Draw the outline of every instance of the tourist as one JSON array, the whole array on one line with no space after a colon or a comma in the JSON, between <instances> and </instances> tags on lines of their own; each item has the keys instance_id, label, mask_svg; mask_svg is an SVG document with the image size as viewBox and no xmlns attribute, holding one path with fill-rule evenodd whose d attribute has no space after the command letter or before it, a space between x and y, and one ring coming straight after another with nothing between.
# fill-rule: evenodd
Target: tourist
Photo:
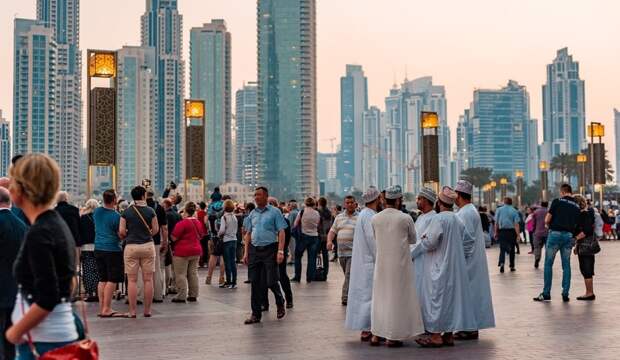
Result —
<instances>
[{"instance_id":1,"label":"tourist","mask_svg":"<svg viewBox=\"0 0 620 360\"><path fill-rule=\"evenodd\" d=\"M223 200L223 196L222 195L219 187L215 187L213 192L210 196L211 203L212 202L218 202Z\"/></svg>"},{"instance_id":2,"label":"tourist","mask_svg":"<svg viewBox=\"0 0 620 360\"><path fill-rule=\"evenodd\" d=\"M153 240L155 249L154 272L153 280L154 292L153 303L162 303L165 295L165 276L161 265L165 260L165 255L167 251L168 243L168 233L167 218L165 210L161 205L154 200L154 193L150 189L147 193L146 202L148 206L154 210L156 215L159 226L159 232L153 236ZM140 280L138 284L142 284Z\"/></svg>"},{"instance_id":3,"label":"tourist","mask_svg":"<svg viewBox=\"0 0 620 360\"><path fill-rule=\"evenodd\" d=\"M607 240L613 240L617 238L617 236L615 232L616 222L615 224L616 218L613 209L612 210L611 208L607 210L609 227L608 236Z\"/></svg>"},{"instance_id":4,"label":"tourist","mask_svg":"<svg viewBox=\"0 0 620 360\"><path fill-rule=\"evenodd\" d=\"M177 303L196 302L199 294L198 263L202 250L200 244L200 240L204 235L204 231L200 223L195 216L196 210L196 205L193 201L185 204L184 210L185 218L176 224L171 235L172 241L174 245L173 250L173 270L174 268L177 295L171 301Z\"/></svg>"},{"instance_id":5,"label":"tourist","mask_svg":"<svg viewBox=\"0 0 620 360\"><path fill-rule=\"evenodd\" d=\"M485 246L486 248L490 248L492 244L492 241L490 233L491 227L491 223L487 211L486 207L480 205L478 209L481 222L483 233L485 237Z\"/></svg>"},{"instance_id":6,"label":"tourist","mask_svg":"<svg viewBox=\"0 0 620 360\"><path fill-rule=\"evenodd\" d=\"M321 262L323 269L323 274L321 274L314 280L326 281L329 271L329 252L327 248L327 237L334 221L334 217L328 208L326 198L322 197L318 199L318 206L317 211L319 212L320 218L318 229L320 243L319 248L319 252L321 256Z\"/></svg>"},{"instance_id":7,"label":"tourist","mask_svg":"<svg viewBox=\"0 0 620 360\"><path fill-rule=\"evenodd\" d=\"M519 224L521 220L519 213L512 205L512 200L509 196L504 199L504 205L498 208L495 217L495 234L500 246L499 262L498 265L500 268L500 273L504 273L505 257L507 252L509 255L509 261L510 271L512 272L516 271L515 264L515 248L517 245L518 238L520 237L520 229Z\"/></svg>"},{"instance_id":8,"label":"tourist","mask_svg":"<svg viewBox=\"0 0 620 360\"><path fill-rule=\"evenodd\" d=\"M236 238L237 238L236 245L236 251L235 253L236 257L236 261L239 265L243 257L243 227L242 225L246 217L245 210L243 204L238 204L235 209L234 216L236 217L238 226L237 225L237 229Z\"/></svg>"},{"instance_id":9,"label":"tourist","mask_svg":"<svg viewBox=\"0 0 620 360\"><path fill-rule=\"evenodd\" d=\"M416 220L415 225L417 240L419 243L421 235L425 233L434 217L437 213L434 209L435 204L437 201L437 195L434 190L424 186L416 197L416 204L417 208L421 213ZM414 262L415 276L415 281L417 293L420 294L423 281L421 278L424 273L424 254L420 253ZM410 246L411 250L416 246L414 245Z\"/></svg>"},{"instance_id":10,"label":"tourist","mask_svg":"<svg viewBox=\"0 0 620 360\"><path fill-rule=\"evenodd\" d=\"M129 317L135 318L136 314L138 274L141 270L144 287L144 317L151 317L151 306L153 299L153 280L155 256L155 249L152 237L160 230L155 212L146 204L146 189L140 185L131 190L131 195L134 202L129 208L122 213L119 225L119 235L125 241L124 258L124 266L128 279Z\"/></svg>"},{"instance_id":11,"label":"tourist","mask_svg":"<svg viewBox=\"0 0 620 360\"><path fill-rule=\"evenodd\" d=\"M532 221L534 229L533 235L534 255L535 257L534 268L537 269L539 268L539 264L541 257L541 248L545 245L548 233L548 231L545 222L545 218L547 213L548 203L547 201L542 201L539 207L535 210L533 214Z\"/></svg>"},{"instance_id":12,"label":"tourist","mask_svg":"<svg viewBox=\"0 0 620 360\"><path fill-rule=\"evenodd\" d=\"M289 309L293 307L293 298L290 279L288 278L286 260L278 264L279 281L280 287L271 288L273 292L275 290L279 292L281 287L282 291L279 295L274 293L274 297L277 297L283 294L286 302L286 308ZM285 215L284 217L287 226L284 231L285 233L285 260L288 255L288 245L291 237L290 224ZM262 309L264 312L269 310L268 288L264 288L264 299L262 305ZM278 207L278 203L277 199L273 197L268 197L268 204L282 211L282 209Z\"/></svg>"},{"instance_id":13,"label":"tourist","mask_svg":"<svg viewBox=\"0 0 620 360\"><path fill-rule=\"evenodd\" d=\"M226 279L225 283L219 286L223 288L235 289L237 285L236 246L237 248L237 236L238 224L237 219L233 213L234 212L235 206L232 200L226 200L224 203L224 214L221 219L220 227L217 235L222 238L223 244L223 258L225 267Z\"/></svg>"},{"instance_id":14,"label":"tourist","mask_svg":"<svg viewBox=\"0 0 620 360\"><path fill-rule=\"evenodd\" d=\"M250 317L245 320L245 324L253 324L261 322L262 310L262 303L266 292L265 288L270 288L276 297L277 313L277 318L282 319L286 314L284 299L279 290L278 281L279 273L277 265L284 261L285 229L287 225L281 212L267 203L268 197L268 189L261 186L256 189L255 194L256 208L249 215L244 225L246 231L245 240L244 264L248 264L248 271L251 282L251 305L252 313Z\"/></svg>"},{"instance_id":15,"label":"tourist","mask_svg":"<svg viewBox=\"0 0 620 360\"><path fill-rule=\"evenodd\" d=\"M320 215L318 211L314 209L316 203L313 198L309 197L305 200L305 207L296 218L293 227L293 231L295 234L295 229L299 227L300 239L296 242L295 257L295 273L294 278L290 281L297 282L301 282L302 264L302 258L307 249L307 259L306 282L311 283L315 278L317 254L320 244L318 229L320 219Z\"/></svg>"},{"instance_id":16,"label":"tourist","mask_svg":"<svg viewBox=\"0 0 620 360\"><path fill-rule=\"evenodd\" d=\"M81 264L81 270L80 268L81 277L86 294L86 302L94 302L98 301L98 275L96 259L94 253L95 227L93 216L93 212L99 205L96 199L89 199L85 204L81 211L79 231Z\"/></svg>"},{"instance_id":17,"label":"tourist","mask_svg":"<svg viewBox=\"0 0 620 360\"><path fill-rule=\"evenodd\" d=\"M37 353L41 355L74 342L78 339L78 333L70 301L72 289L72 283L75 272L75 245L74 238L67 224L58 213L50 209L60 185L60 169L56 162L45 154L29 154L21 158L10 170L11 182L10 186L11 198L24 213L32 225L26 234L14 265L15 278L18 285L18 292L12 317L13 324L5 333L6 339L11 343L17 345L17 359L35 359L34 355L24 338L28 334Z\"/></svg>"},{"instance_id":18,"label":"tourist","mask_svg":"<svg viewBox=\"0 0 620 360\"><path fill-rule=\"evenodd\" d=\"M549 230L545 251L544 274L544 283L543 292L538 296L534 298L534 301L551 301L552 269L556 254L559 250L561 258L563 272L562 283L562 298L565 303L570 300L569 295L571 276L570 259L572 246L573 236L580 212L580 207L576 204L572 194L572 187L568 184L563 184L560 188L560 198L553 201L545 218L545 222Z\"/></svg>"},{"instance_id":19,"label":"tourist","mask_svg":"<svg viewBox=\"0 0 620 360\"><path fill-rule=\"evenodd\" d=\"M580 271L584 279L586 293L582 296L577 297L577 300L586 301L592 301L596 299L593 289L593 282L595 259L595 254L600 251L600 247L594 233L594 225L595 221L594 210L588 207L585 198L580 195L575 195L574 198L581 210L577 221L575 233L576 245L574 251L575 255L578 255L579 265ZM599 247L597 250L592 247Z\"/></svg>"},{"instance_id":20,"label":"tourist","mask_svg":"<svg viewBox=\"0 0 620 360\"><path fill-rule=\"evenodd\" d=\"M94 210L93 215L93 219L95 226L94 254L96 259L99 282L98 287L99 309L98 316L106 318L113 317L126 317L126 314L120 313L112 309L111 304L114 292L118 283L124 282L124 273L123 252L119 235L120 215L116 210L117 198L116 192L112 189L103 191L103 205Z\"/></svg>"},{"instance_id":21,"label":"tourist","mask_svg":"<svg viewBox=\"0 0 620 360\"><path fill-rule=\"evenodd\" d=\"M0 187L0 284L3 284L0 288L0 334L2 334L2 339L0 342L0 359L12 360L15 356L15 349L14 345L7 341L4 335L5 331L11 326L11 315L15 304L15 300L17 292L17 284L13 274L13 265L19 251L22 240L26 231L26 226L11 210L11 203L9 190L4 187Z\"/></svg>"},{"instance_id":22,"label":"tourist","mask_svg":"<svg viewBox=\"0 0 620 360\"><path fill-rule=\"evenodd\" d=\"M373 336L370 342L371 346L378 346L385 338L387 347L401 347L404 340L424 332L420 306L414 280L413 264L411 260L410 245L416 242L415 226L412 217L402 212L402 188L397 185L386 189L386 209L374 216L372 220L372 226L376 241L376 260L374 272L372 296L371 329Z\"/></svg>"},{"instance_id":23,"label":"tourist","mask_svg":"<svg viewBox=\"0 0 620 360\"><path fill-rule=\"evenodd\" d=\"M362 196L362 200L366 206L361 210L358 216L354 232L354 236L351 263L349 289L345 323L346 329L362 331L360 337L361 341L370 341L372 336L371 331L371 317L372 295L376 248L374 232L372 226L372 219L381 209L380 191L376 187L370 186Z\"/></svg>"},{"instance_id":24,"label":"tourist","mask_svg":"<svg viewBox=\"0 0 620 360\"><path fill-rule=\"evenodd\" d=\"M334 250L334 238L338 238L339 255L338 259L344 274L345 279L342 287L341 302L343 306L347 305L348 300L349 284L350 278L351 260L353 245L354 232L357 220L358 214L356 210L357 205L355 199L351 194L344 197L344 205L345 211L337 215L329 232L327 240L327 250Z\"/></svg>"},{"instance_id":25,"label":"tourist","mask_svg":"<svg viewBox=\"0 0 620 360\"><path fill-rule=\"evenodd\" d=\"M80 269L81 266L80 261L80 248L81 244L80 233L80 214L78 208L68 203L69 199L68 193L64 191L60 191L57 195L57 203L55 210L67 224L70 230L75 248L76 269ZM77 300L77 296L79 296L80 289L76 287L73 288L72 300Z\"/></svg>"},{"instance_id":26,"label":"tourist","mask_svg":"<svg viewBox=\"0 0 620 360\"><path fill-rule=\"evenodd\" d=\"M526 211L527 215L525 220L526 238L526 242L530 243L531 250L527 253L529 254L533 254L534 252L534 243L533 238L534 228L533 215L536 209L535 207L531 207L527 206Z\"/></svg>"},{"instance_id":27,"label":"tourist","mask_svg":"<svg viewBox=\"0 0 620 360\"><path fill-rule=\"evenodd\" d=\"M464 248L465 236L470 236L467 232L465 226L453 211L453 205L458 195L449 187L444 187L440 193L436 205L437 213L418 237L418 241L411 254L414 262L418 261L419 256L423 254L422 273L416 278L421 282L419 296L426 335L420 337L415 341L422 347L435 347L450 346L454 344L453 331L475 331L477 327L475 318L469 305L472 300L469 290L470 283L465 260Z\"/></svg>"},{"instance_id":28,"label":"tourist","mask_svg":"<svg viewBox=\"0 0 620 360\"><path fill-rule=\"evenodd\" d=\"M299 212L297 201L293 199L288 202L288 210L289 210L287 218L290 224L292 229L293 224L295 224L296 217L298 216ZM286 262L290 265L294 264L295 249L297 241L296 234L291 231L291 239L288 250L289 256Z\"/></svg>"},{"instance_id":29,"label":"tourist","mask_svg":"<svg viewBox=\"0 0 620 360\"><path fill-rule=\"evenodd\" d=\"M163 264L164 270L166 293L169 294L177 294L174 277L174 273L172 265L172 246L168 246ZM177 223L181 221L182 219L179 213L175 211L173 206L174 204L172 200L166 197L162 202L162 206L166 213L166 217L168 228L168 244L172 244L172 240L171 235Z\"/></svg>"},{"instance_id":30,"label":"tourist","mask_svg":"<svg viewBox=\"0 0 620 360\"><path fill-rule=\"evenodd\" d=\"M477 331L466 331L455 333L455 339L460 340L471 340L478 339L479 335L478 330L495 327L495 322L485 245L485 236L483 232L480 217L476 208L472 203L473 185L469 182L465 180L459 180L455 188L457 196L456 200L456 204L459 208L457 215L463 223L469 236L465 236L464 250L465 254L466 266L469 277L470 294L472 295L471 310L475 316L477 325Z\"/></svg>"},{"instance_id":31,"label":"tourist","mask_svg":"<svg viewBox=\"0 0 620 360\"><path fill-rule=\"evenodd\" d=\"M206 226L204 225L208 223L207 214L207 204L203 201L198 204L199 208L196 214L197 219L202 225L205 229L203 229L207 235L201 238L201 245L202 251L201 256L199 262L199 266L200 268L204 267L206 263L208 263L209 256L208 253L208 243L210 232L206 231Z\"/></svg>"},{"instance_id":32,"label":"tourist","mask_svg":"<svg viewBox=\"0 0 620 360\"><path fill-rule=\"evenodd\" d=\"M204 225L209 232L208 249L209 259L207 276L205 280L205 284L210 285L212 282L212 277L215 269L219 261L219 281L218 283L220 286L225 284L225 269L224 262L222 257L223 253L223 247L214 245L222 240L218 238L218 225L224 212L224 203L219 189L217 186L211 196L211 202L208 208L207 217L208 221Z\"/></svg>"}]
</instances>

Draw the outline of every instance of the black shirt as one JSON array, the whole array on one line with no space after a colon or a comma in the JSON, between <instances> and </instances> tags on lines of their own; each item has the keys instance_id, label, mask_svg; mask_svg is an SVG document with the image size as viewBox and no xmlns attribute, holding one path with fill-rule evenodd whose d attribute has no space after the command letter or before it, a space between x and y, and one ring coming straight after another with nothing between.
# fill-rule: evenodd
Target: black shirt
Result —
<instances>
[{"instance_id":1,"label":"black shirt","mask_svg":"<svg viewBox=\"0 0 620 360\"><path fill-rule=\"evenodd\" d=\"M572 196L566 196L561 198L553 200L548 212L548 213L552 215L552 219L548 230L554 231L569 232L573 233L575 229L580 212L580 209Z\"/></svg>"},{"instance_id":2,"label":"black shirt","mask_svg":"<svg viewBox=\"0 0 620 360\"><path fill-rule=\"evenodd\" d=\"M87 244L94 244L95 236L95 227L94 223L93 214L85 214L80 217L80 244L76 243L76 246L79 246Z\"/></svg>"},{"instance_id":3,"label":"black shirt","mask_svg":"<svg viewBox=\"0 0 620 360\"><path fill-rule=\"evenodd\" d=\"M593 209L588 209L585 211L580 211L579 215L574 233L575 236L582 232L588 237L594 235L594 229L595 217Z\"/></svg>"},{"instance_id":4,"label":"black shirt","mask_svg":"<svg viewBox=\"0 0 620 360\"><path fill-rule=\"evenodd\" d=\"M161 227L167 225L166 213L162 206L157 203L153 200L147 199L147 205L152 208L155 212L160 228L159 232L153 236L153 240L155 245L161 245Z\"/></svg>"},{"instance_id":5,"label":"black shirt","mask_svg":"<svg viewBox=\"0 0 620 360\"><path fill-rule=\"evenodd\" d=\"M169 240L172 233L177 223L181 220L181 216L175 211L172 208L167 211L166 212L166 216L168 228Z\"/></svg>"},{"instance_id":6,"label":"black shirt","mask_svg":"<svg viewBox=\"0 0 620 360\"><path fill-rule=\"evenodd\" d=\"M68 226L72 235L73 241L74 239L75 246L80 246L81 242L80 237L80 216L78 208L63 201L58 203L55 209L66 223Z\"/></svg>"},{"instance_id":7,"label":"black shirt","mask_svg":"<svg viewBox=\"0 0 620 360\"><path fill-rule=\"evenodd\" d=\"M8 209L0 209L0 309L12 309L15 302L15 298L17 290L17 285L13 273L13 266L20 248L26 229L26 225Z\"/></svg>"},{"instance_id":8,"label":"black shirt","mask_svg":"<svg viewBox=\"0 0 620 360\"><path fill-rule=\"evenodd\" d=\"M45 310L50 311L64 299L70 300L72 279L75 273L75 254L73 238L68 226L61 216L56 211L48 210L40 215L26 233L24 241L14 265L14 272L17 283L22 286L22 292L28 295L32 295L32 301Z\"/></svg>"},{"instance_id":9,"label":"black shirt","mask_svg":"<svg viewBox=\"0 0 620 360\"><path fill-rule=\"evenodd\" d=\"M486 213L480 213L481 224L482 226L483 231L488 233L490 228L490 223L489 218Z\"/></svg>"},{"instance_id":10,"label":"black shirt","mask_svg":"<svg viewBox=\"0 0 620 360\"><path fill-rule=\"evenodd\" d=\"M140 206L132 205L125 210L121 216L126 222L127 236L125 239L125 244L145 244L154 240L151 234L151 229L152 219L156 216L154 210L147 206ZM140 216L138 213L139 210Z\"/></svg>"}]
</instances>

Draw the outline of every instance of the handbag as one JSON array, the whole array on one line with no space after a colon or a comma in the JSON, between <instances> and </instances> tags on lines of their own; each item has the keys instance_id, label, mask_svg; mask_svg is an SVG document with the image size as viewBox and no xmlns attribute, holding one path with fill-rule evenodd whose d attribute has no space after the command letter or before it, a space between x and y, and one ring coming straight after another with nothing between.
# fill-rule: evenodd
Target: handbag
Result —
<instances>
[{"instance_id":1,"label":"handbag","mask_svg":"<svg viewBox=\"0 0 620 360\"><path fill-rule=\"evenodd\" d=\"M601 248L598 240L596 236L590 236L585 238L578 243L578 255L589 256L594 255L600 252Z\"/></svg>"},{"instance_id":2,"label":"handbag","mask_svg":"<svg viewBox=\"0 0 620 360\"><path fill-rule=\"evenodd\" d=\"M295 238L299 240L302 236L302 221L304 210L301 210L300 214L298 215L299 217L299 221L298 225L294 226L291 231L291 235Z\"/></svg>"}]
</instances>

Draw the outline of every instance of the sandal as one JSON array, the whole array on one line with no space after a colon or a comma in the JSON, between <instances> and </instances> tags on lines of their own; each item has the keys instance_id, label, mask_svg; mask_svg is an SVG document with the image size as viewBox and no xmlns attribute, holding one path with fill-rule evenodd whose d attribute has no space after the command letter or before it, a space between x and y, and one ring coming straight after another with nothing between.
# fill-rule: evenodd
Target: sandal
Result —
<instances>
[{"instance_id":1,"label":"sandal","mask_svg":"<svg viewBox=\"0 0 620 360\"><path fill-rule=\"evenodd\" d=\"M121 313L114 311L109 314L100 314L99 317L102 318L127 318L128 316L128 315L124 313Z\"/></svg>"},{"instance_id":2,"label":"sandal","mask_svg":"<svg viewBox=\"0 0 620 360\"><path fill-rule=\"evenodd\" d=\"M383 343L385 342L385 340L384 338L372 335L369 344L374 347L379 346Z\"/></svg>"},{"instance_id":3,"label":"sandal","mask_svg":"<svg viewBox=\"0 0 620 360\"><path fill-rule=\"evenodd\" d=\"M415 340L418 345L423 348L439 348L444 346L444 342L438 343L433 342L431 337L429 336L427 337L422 337Z\"/></svg>"},{"instance_id":4,"label":"sandal","mask_svg":"<svg viewBox=\"0 0 620 360\"><path fill-rule=\"evenodd\" d=\"M403 347L403 343L402 341L392 340L387 340L386 343L387 347L392 348L398 348Z\"/></svg>"},{"instance_id":5,"label":"sandal","mask_svg":"<svg viewBox=\"0 0 620 360\"><path fill-rule=\"evenodd\" d=\"M361 335L360 336L360 340L363 342L368 342L370 341L372 337L372 333L368 331L362 331Z\"/></svg>"},{"instance_id":6,"label":"sandal","mask_svg":"<svg viewBox=\"0 0 620 360\"><path fill-rule=\"evenodd\" d=\"M480 337L478 331L462 331L454 333L454 340L476 340Z\"/></svg>"}]
</instances>

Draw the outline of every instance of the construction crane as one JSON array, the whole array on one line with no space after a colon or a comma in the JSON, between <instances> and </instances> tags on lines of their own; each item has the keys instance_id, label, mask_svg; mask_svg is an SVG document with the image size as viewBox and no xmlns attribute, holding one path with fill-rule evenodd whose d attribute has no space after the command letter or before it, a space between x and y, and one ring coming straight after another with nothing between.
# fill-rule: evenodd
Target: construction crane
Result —
<instances>
[{"instance_id":1,"label":"construction crane","mask_svg":"<svg viewBox=\"0 0 620 360\"><path fill-rule=\"evenodd\" d=\"M338 139L335 137L331 137L333 138L329 138L321 139L321 141L330 141L331 145L331 152L334 153L335 153L335 141Z\"/></svg>"}]
</instances>

